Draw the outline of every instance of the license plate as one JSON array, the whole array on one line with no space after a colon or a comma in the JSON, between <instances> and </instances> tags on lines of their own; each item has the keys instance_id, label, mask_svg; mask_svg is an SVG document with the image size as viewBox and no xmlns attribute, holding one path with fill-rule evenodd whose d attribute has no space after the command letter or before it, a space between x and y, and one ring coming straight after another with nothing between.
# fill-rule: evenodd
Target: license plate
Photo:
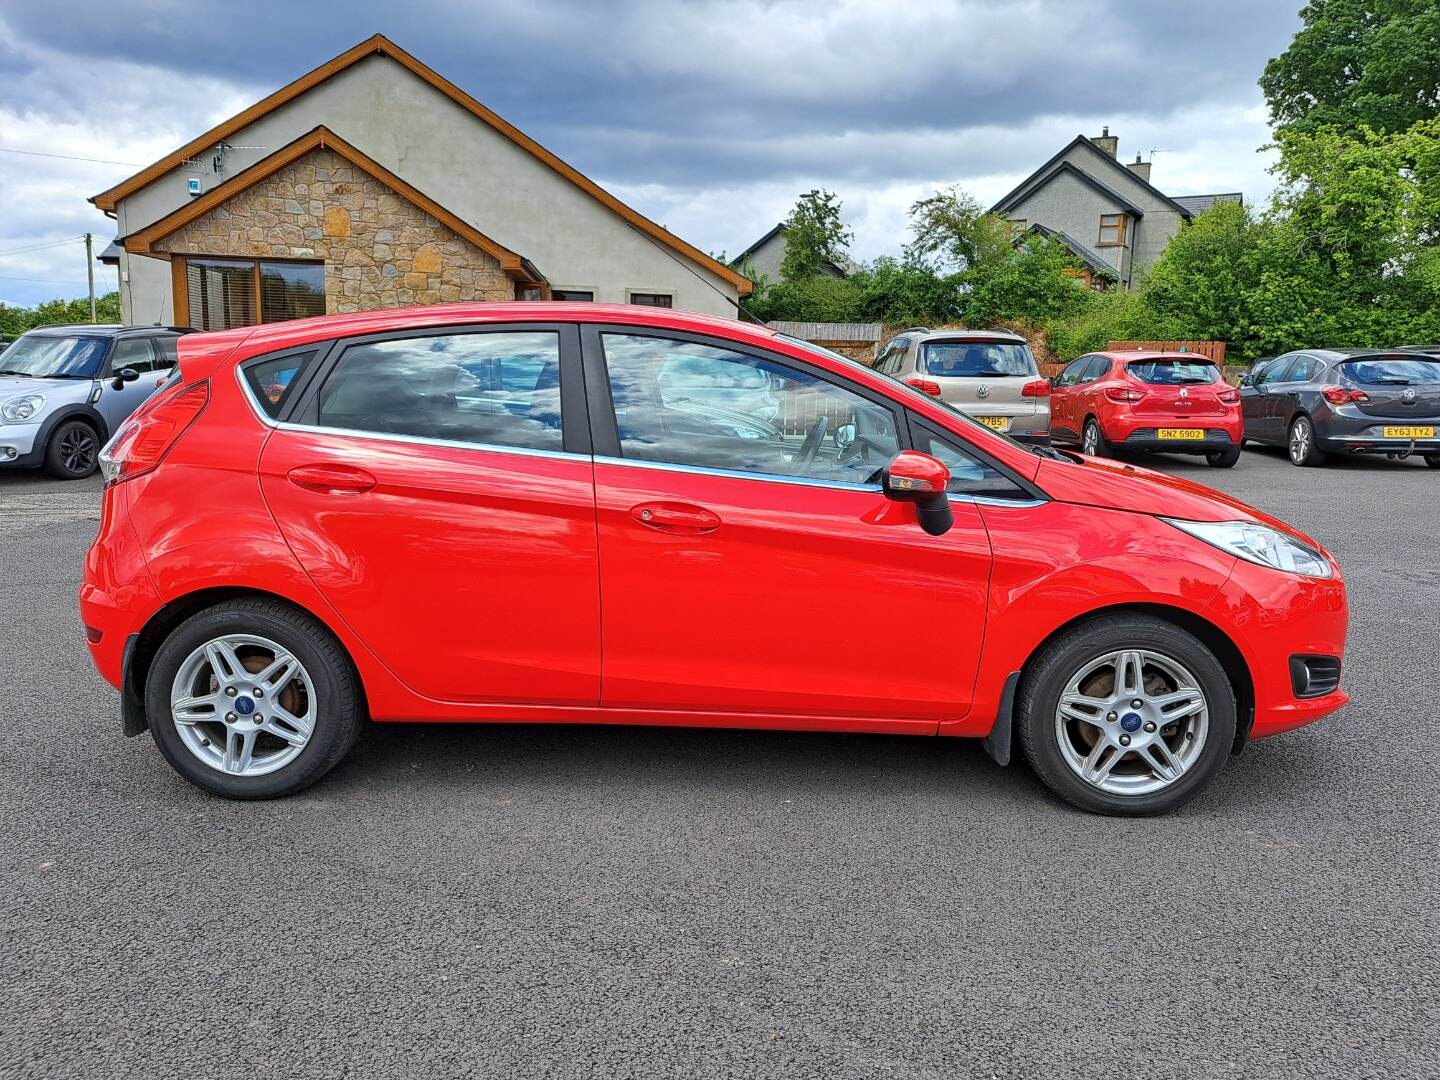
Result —
<instances>
[{"instance_id":1,"label":"license plate","mask_svg":"<svg viewBox=\"0 0 1440 1080\"><path fill-rule=\"evenodd\" d=\"M1387 426L1383 428L1383 437L1392 438L1417 439L1423 438L1427 439L1435 437L1435 426Z\"/></svg>"},{"instance_id":2,"label":"license plate","mask_svg":"<svg viewBox=\"0 0 1440 1080\"><path fill-rule=\"evenodd\" d=\"M997 431L1003 432L1007 430L1010 420L1008 417L998 416L975 416L974 419L981 424L987 427Z\"/></svg>"},{"instance_id":3,"label":"license plate","mask_svg":"<svg viewBox=\"0 0 1440 1080\"><path fill-rule=\"evenodd\" d=\"M1160 440L1203 440L1206 432L1202 429L1180 428L1161 428L1157 430L1157 435Z\"/></svg>"}]
</instances>

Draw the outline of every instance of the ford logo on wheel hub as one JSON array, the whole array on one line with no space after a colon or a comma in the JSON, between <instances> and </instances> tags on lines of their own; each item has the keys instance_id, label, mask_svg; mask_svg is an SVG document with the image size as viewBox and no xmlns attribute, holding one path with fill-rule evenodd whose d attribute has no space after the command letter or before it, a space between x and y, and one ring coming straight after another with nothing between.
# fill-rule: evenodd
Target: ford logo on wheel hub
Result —
<instances>
[{"instance_id":1,"label":"ford logo on wheel hub","mask_svg":"<svg viewBox=\"0 0 1440 1080\"><path fill-rule=\"evenodd\" d=\"M234 704L235 711L241 715L249 715L255 710L255 703L253 699L247 696L243 696L237 698Z\"/></svg>"},{"instance_id":2,"label":"ford logo on wheel hub","mask_svg":"<svg viewBox=\"0 0 1440 1080\"><path fill-rule=\"evenodd\" d=\"M1121 720L1121 725L1126 732L1136 732L1142 725L1142 719L1139 714L1132 712L1124 715Z\"/></svg>"}]
</instances>

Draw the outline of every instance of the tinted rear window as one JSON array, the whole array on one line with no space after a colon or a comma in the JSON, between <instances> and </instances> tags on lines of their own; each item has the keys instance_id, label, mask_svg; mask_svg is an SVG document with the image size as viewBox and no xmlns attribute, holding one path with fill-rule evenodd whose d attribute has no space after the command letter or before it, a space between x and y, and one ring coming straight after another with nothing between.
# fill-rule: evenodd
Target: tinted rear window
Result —
<instances>
[{"instance_id":1,"label":"tinted rear window","mask_svg":"<svg viewBox=\"0 0 1440 1080\"><path fill-rule=\"evenodd\" d=\"M1038 369L1027 345L1008 342L985 342L981 341L947 342L923 343L923 365L929 373L943 377L1026 377L1038 375Z\"/></svg>"},{"instance_id":2,"label":"tinted rear window","mask_svg":"<svg viewBox=\"0 0 1440 1080\"><path fill-rule=\"evenodd\" d=\"M1377 385L1406 385L1414 383L1431 383L1440 382L1440 361L1417 359L1370 358L1345 362L1341 366L1344 375L1353 382Z\"/></svg>"},{"instance_id":3,"label":"tinted rear window","mask_svg":"<svg viewBox=\"0 0 1440 1080\"><path fill-rule=\"evenodd\" d=\"M1185 360L1162 359L1128 362L1125 369L1133 377L1145 383L1156 385L1181 385L1214 383L1220 381L1220 375L1216 366L1208 362Z\"/></svg>"},{"instance_id":4,"label":"tinted rear window","mask_svg":"<svg viewBox=\"0 0 1440 1080\"><path fill-rule=\"evenodd\" d=\"M271 358L246 367L244 373L256 400L271 418L277 417L299 381L301 375L317 355L317 349Z\"/></svg>"}]
</instances>

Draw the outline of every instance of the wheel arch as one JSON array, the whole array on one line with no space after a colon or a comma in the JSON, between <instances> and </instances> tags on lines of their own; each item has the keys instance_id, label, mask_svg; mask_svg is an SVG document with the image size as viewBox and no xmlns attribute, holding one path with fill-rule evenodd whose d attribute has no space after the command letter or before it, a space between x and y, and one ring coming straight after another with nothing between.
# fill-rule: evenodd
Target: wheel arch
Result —
<instances>
[{"instance_id":1,"label":"wheel arch","mask_svg":"<svg viewBox=\"0 0 1440 1080\"><path fill-rule=\"evenodd\" d=\"M1169 622L1200 640L1216 657L1230 682L1236 701L1236 731L1231 753L1238 753L1247 741L1254 719L1255 697L1254 683L1247 663L1239 648L1221 628L1206 618L1186 609L1162 603L1128 602L1093 609L1076 616L1055 628L1029 652L1020 668L1021 682L1028 676L1035 657L1059 637L1084 624L1099 618L1127 614L1144 614Z\"/></svg>"},{"instance_id":2,"label":"wheel arch","mask_svg":"<svg viewBox=\"0 0 1440 1080\"><path fill-rule=\"evenodd\" d=\"M174 629L199 612L225 602L241 599L266 600L282 605L310 619L332 637L356 675L356 684L363 705L365 701L365 684L354 658L342 635L336 633L325 618L289 597L263 589L241 586L216 586L197 589L172 598L152 614L128 647L122 678L122 693L127 700L140 703L145 702L145 683L158 650ZM126 718L126 734L138 734L149 726L141 706L140 715Z\"/></svg>"}]
</instances>

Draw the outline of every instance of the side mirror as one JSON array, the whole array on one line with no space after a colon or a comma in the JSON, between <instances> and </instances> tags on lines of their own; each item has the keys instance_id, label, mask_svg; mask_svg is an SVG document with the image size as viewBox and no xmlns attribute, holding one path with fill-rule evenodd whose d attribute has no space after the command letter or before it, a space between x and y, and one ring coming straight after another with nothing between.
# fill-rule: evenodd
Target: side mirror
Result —
<instances>
[{"instance_id":1,"label":"side mirror","mask_svg":"<svg viewBox=\"0 0 1440 1080\"><path fill-rule=\"evenodd\" d=\"M946 489L950 479L949 469L938 459L918 451L908 450L899 453L882 472L882 489L887 498L899 502L915 503L918 523L927 534L938 536L948 532L953 524L953 512L950 506Z\"/></svg>"},{"instance_id":2,"label":"side mirror","mask_svg":"<svg viewBox=\"0 0 1440 1080\"><path fill-rule=\"evenodd\" d=\"M1253 385L1254 378L1252 374L1248 372L1242 375L1238 383L1238 387L1248 387Z\"/></svg>"},{"instance_id":3,"label":"side mirror","mask_svg":"<svg viewBox=\"0 0 1440 1080\"><path fill-rule=\"evenodd\" d=\"M118 390L123 389L125 384L136 381L139 377L138 371L133 368L128 367L116 372L115 377L111 385L113 389Z\"/></svg>"}]
</instances>

